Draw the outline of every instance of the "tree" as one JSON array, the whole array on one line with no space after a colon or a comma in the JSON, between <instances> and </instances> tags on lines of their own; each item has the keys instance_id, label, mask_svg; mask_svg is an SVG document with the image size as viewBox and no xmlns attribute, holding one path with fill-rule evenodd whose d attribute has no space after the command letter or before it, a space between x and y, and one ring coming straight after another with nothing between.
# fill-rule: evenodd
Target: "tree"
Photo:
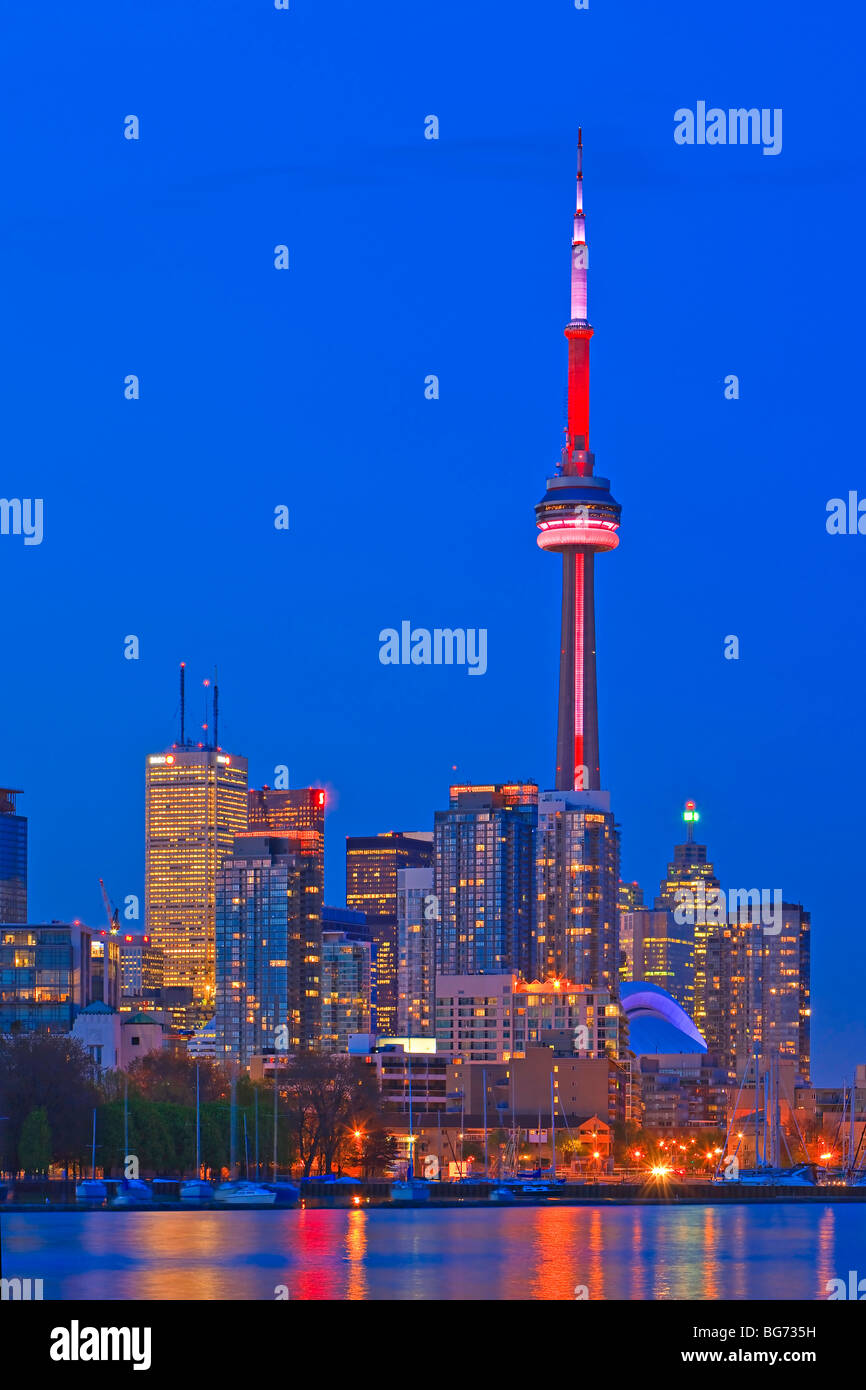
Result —
<instances>
[{"instance_id":1,"label":"tree","mask_svg":"<svg viewBox=\"0 0 866 1390\"><path fill-rule=\"evenodd\" d=\"M380 1177L393 1165L397 1157L398 1149L396 1138L379 1127L366 1131L361 1142L361 1169L364 1179Z\"/></svg>"},{"instance_id":2,"label":"tree","mask_svg":"<svg viewBox=\"0 0 866 1390\"><path fill-rule=\"evenodd\" d=\"M0 1113L9 1118L0 1128L4 1166L16 1172L22 1164L19 1149L22 1129L30 1113L37 1108L44 1109L49 1127L53 1161L69 1166L80 1163L90 1152L91 1111L100 1099L90 1055L79 1041L66 1034L19 1033L0 1036Z\"/></svg>"},{"instance_id":3,"label":"tree","mask_svg":"<svg viewBox=\"0 0 866 1390\"><path fill-rule=\"evenodd\" d=\"M52 1154L51 1133L47 1113L43 1106L29 1112L22 1125L18 1143L19 1163L26 1173L34 1173L45 1174L50 1166Z\"/></svg>"}]
</instances>

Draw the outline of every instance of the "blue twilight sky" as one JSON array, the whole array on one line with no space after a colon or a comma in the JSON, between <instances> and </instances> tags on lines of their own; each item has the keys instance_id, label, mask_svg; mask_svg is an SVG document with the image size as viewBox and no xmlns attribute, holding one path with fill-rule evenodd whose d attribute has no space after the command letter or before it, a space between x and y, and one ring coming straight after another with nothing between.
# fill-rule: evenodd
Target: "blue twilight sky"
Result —
<instances>
[{"instance_id":1,"label":"blue twilight sky","mask_svg":"<svg viewBox=\"0 0 866 1390\"><path fill-rule=\"evenodd\" d=\"M866 1059L862 893L865 537L826 534L826 501L865 486L862 416L863 224L862 16L842 4L700 6L613 0L478 3L332 0L163 0L131 5L44 0L3 14L1 109L5 209L0 237L4 286L0 496L44 499L44 543L1 536L0 784L22 787L31 830L31 917L101 919L100 874L116 900L143 889L143 759L176 735L177 663L186 658L197 716L200 680L219 664L223 745L247 756L255 785L288 763L293 784L329 787L328 900L342 902L345 834L431 827L452 779L552 779L560 566L536 548L533 510L562 443L576 131L584 127L592 350L592 447L624 510L620 549L598 562L599 666L603 778L623 827L623 872L653 894L681 830L681 802L694 796L723 886L782 888L813 912L815 1077L827 1083ZM489 671L380 665L378 632L401 623L487 628ZM698 103L783 109L783 151L674 144L674 110ZM141 660L123 659L125 635L140 637ZM141 400L123 399L128 373L141 377ZM140 117L140 141L122 138L126 115ZM723 399L726 374L739 375L740 400ZM276 505L290 507L290 531L273 529ZM274 246L289 246L290 270L274 270ZM739 661L722 658L727 634L740 637ZM424 380L439 375L441 399L425 401ZM423 139L428 114L440 118L440 140Z\"/></svg>"}]
</instances>

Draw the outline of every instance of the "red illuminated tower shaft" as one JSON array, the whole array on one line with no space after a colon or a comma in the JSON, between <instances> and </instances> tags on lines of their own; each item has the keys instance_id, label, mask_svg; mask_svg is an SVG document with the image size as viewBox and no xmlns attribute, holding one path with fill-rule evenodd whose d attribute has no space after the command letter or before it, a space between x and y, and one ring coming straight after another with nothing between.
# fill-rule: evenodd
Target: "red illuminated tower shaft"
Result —
<instances>
[{"instance_id":1,"label":"red illuminated tower shaft","mask_svg":"<svg viewBox=\"0 0 866 1390\"><path fill-rule=\"evenodd\" d=\"M593 477L594 457L589 448L589 348L593 330L587 318L587 276L588 260L583 203L582 140L579 133L576 207L572 245L571 294L571 319L564 332L569 345L567 430L559 476L548 480L548 492L536 508L539 547L562 554L563 580L559 697L555 789L599 790L601 786L599 754L594 586L595 553L617 547L620 507L611 496L607 479Z\"/></svg>"}]
</instances>

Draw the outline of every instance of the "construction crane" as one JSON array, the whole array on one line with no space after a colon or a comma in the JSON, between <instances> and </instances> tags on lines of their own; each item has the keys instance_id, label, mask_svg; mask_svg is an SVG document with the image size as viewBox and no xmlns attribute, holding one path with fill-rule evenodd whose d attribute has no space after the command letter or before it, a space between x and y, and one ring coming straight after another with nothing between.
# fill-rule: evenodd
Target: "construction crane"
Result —
<instances>
[{"instance_id":1,"label":"construction crane","mask_svg":"<svg viewBox=\"0 0 866 1390\"><path fill-rule=\"evenodd\" d=\"M105 907L106 915L110 932L113 936L119 934L119 912L117 908L113 908L106 889L103 879L100 877L99 882Z\"/></svg>"}]
</instances>

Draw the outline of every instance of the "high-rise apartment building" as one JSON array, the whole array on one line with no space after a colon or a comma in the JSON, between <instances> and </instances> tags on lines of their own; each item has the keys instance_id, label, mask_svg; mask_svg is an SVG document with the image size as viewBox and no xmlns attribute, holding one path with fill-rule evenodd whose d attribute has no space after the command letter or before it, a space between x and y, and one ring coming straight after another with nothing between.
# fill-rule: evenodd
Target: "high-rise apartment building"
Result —
<instances>
[{"instance_id":1,"label":"high-rise apartment building","mask_svg":"<svg viewBox=\"0 0 866 1390\"><path fill-rule=\"evenodd\" d=\"M164 966L162 952L155 947L148 935L125 934L119 938L120 960L121 1000L139 1000L139 1008L153 1008L161 1005L164 980Z\"/></svg>"},{"instance_id":2,"label":"high-rise apartment building","mask_svg":"<svg viewBox=\"0 0 866 1390\"><path fill-rule=\"evenodd\" d=\"M27 819L17 811L17 798L21 793L18 789L0 788L0 923L26 923L28 915L27 890Z\"/></svg>"},{"instance_id":3,"label":"high-rise apartment building","mask_svg":"<svg viewBox=\"0 0 866 1390\"><path fill-rule=\"evenodd\" d=\"M371 1021L370 996L370 966L371 950L369 942L350 940L344 932L326 931L322 938L322 1002L321 1047L324 1052L342 1054L347 1052L349 1035L369 1033Z\"/></svg>"},{"instance_id":4,"label":"high-rise apartment building","mask_svg":"<svg viewBox=\"0 0 866 1390\"><path fill-rule=\"evenodd\" d=\"M373 1030L383 1035L394 1035L397 1022L397 874L401 869L430 867L433 860L433 837L431 832L386 832L374 836L346 838L346 901L348 908L365 912L372 946L375 1002Z\"/></svg>"},{"instance_id":5,"label":"high-rise apartment building","mask_svg":"<svg viewBox=\"0 0 866 1390\"><path fill-rule=\"evenodd\" d=\"M534 863L538 789L535 783L451 787L450 808L435 814L435 909L438 913L436 973L451 975L514 972L527 975L530 969L534 912Z\"/></svg>"},{"instance_id":6,"label":"high-rise apartment building","mask_svg":"<svg viewBox=\"0 0 866 1390\"><path fill-rule=\"evenodd\" d=\"M298 853L293 838L245 834L236 838L232 853L226 857L216 877L215 914L216 983L214 1020L219 1055L247 1067L254 1056L319 1048L321 1034L321 888L317 856Z\"/></svg>"},{"instance_id":7,"label":"high-rise apartment building","mask_svg":"<svg viewBox=\"0 0 866 1390\"><path fill-rule=\"evenodd\" d=\"M618 977L619 947L619 835L607 792L564 791L545 792L539 796L536 871L536 912L533 975L541 980L559 975L583 985L615 990Z\"/></svg>"},{"instance_id":8,"label":"high-rise apartment building","mask_svg":"<svg viewBox=\"0 0 866 1390\"><path fill-rule=\"evenodd\" d=\"M783 903L771 923L763 919L760 905L738 906L722 924L715 924L707 933L708 1004L706 1038L711 1051L719 1054L732 1079L744 1075L757 1048L761 1066L773 1055L792 1060L803 1083L809 1083L811 1018L810 915L800 904Z\"/></svg>"},{"instance_id":9,"label":"high-rise apartment building","mask_svg":"<svg viewBox=\"0 0 866 1390\"><path fill-rule=\"evenodd\" d=\"M398 870L397 919L397 1031L400 1036L422 1037L431 1036L434 1030L436 933L438 916L434 891L434 872L432 868Z\"/></svg>"}]
</instances>

